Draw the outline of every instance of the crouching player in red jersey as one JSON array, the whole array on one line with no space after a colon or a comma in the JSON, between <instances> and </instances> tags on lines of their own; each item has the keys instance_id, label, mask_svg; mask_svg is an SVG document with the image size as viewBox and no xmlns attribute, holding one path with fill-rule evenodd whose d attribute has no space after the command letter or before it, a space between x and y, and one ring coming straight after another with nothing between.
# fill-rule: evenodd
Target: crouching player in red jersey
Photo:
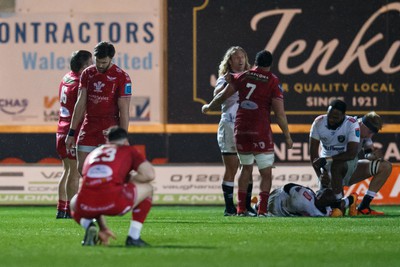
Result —
<instances>
[{"instance_id":1,"label":"crouching player in red jersey","mask_svg":"<svg viewBox=\"0 0 400 267\"><path fill-rule=\"evenodd\" d=\"M85 160L83 167L83 181L80 190L71 202L72 215L76 222L82 226L86 231L82 245L91 246L96 245L98 242L104 245L108 245L110 238L116 239L114 234L106 225L105 216L114 216L123 215L132 210L132 218L126 242L126 246L144 247L148 245L140 236L142 226L152 206L152 200L153 188L151 184L155 177L154 168L136 149L129 145L127 131L120 127L111 127L108 133L108 142L92 151ZM100 229L98 230L95 224L96 220Z\"/></svg>"}]
</instances>

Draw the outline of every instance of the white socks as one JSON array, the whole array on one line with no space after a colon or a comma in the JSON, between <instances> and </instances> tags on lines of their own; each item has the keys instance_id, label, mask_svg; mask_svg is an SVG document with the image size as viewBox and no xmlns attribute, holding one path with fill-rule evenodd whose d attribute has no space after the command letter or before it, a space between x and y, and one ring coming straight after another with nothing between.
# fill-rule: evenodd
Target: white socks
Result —
<instances>
[{"instance_id":1,"label":"white socks","mask_svg":"<svg viewBox=\"0 0 400 267\"><path fill-rule=\"evenodd\" d=\"M136 239L135 240L140 238L140 235L143 224L137 221L131 221L129 230L128 235L134 239Z\"/></svg>"}]
</instances>

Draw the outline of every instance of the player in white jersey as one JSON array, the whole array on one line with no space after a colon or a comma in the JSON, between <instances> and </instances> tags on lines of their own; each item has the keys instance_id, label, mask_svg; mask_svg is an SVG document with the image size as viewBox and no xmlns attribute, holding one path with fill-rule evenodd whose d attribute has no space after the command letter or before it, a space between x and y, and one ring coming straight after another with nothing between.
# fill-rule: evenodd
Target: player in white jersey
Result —
<instances>
[{"instance_id":1,"label":"player in white jersey","mask_svg":"<svg viewBox=\"0 0 400 267\"><path fill-rule=\"evenodd\" d=\"M225 202L225 207L224 216L231 216L236 215L236 208L233 201L234 183L234 179L238 169L239 163L234 136L234 127L239 97L237 92L225 100L221 105L221 117L218 128L217 139L225 168L225 171L222 184L222 189ZM215 85L214 96L224 89L227 84L224 75L229 72L237 73L250 69L247 54L244 49L238 46L231 46L226 52L219 66L219 77ZM247 193L248 203L251 203L252 187L253 186L252 181L248 184ZM255 214L249 204L248 210Z\"/></svg>"},{"instance_id":2,"label":"player in white jersey","mask_svg":"<svg viewBox=\"0 0 400 267\"><path fill-rule=\"evenodd\" d=\"M314 168L321 182L321 187L331 187L339 200L343 195L343 186L349 186L373 176L367 192L359 206L357 214L349 214L354 216L358 214L369 215L383 215L382 212L375 211L370 208L370 203L389 177L392 168L391 163L382 159L382 153L373 147L373 143L371 137L379 131L382 127L382 121L379 115L374 112L369 113L359 120L345 115L346 109L346 105L343 101L335 100L329 106L327 115L323 115L316 118L312 126L310 134L310 158ZM362 150L366 155L366 159L359 160L358 155ZM319 156L319 149L321 145L321 151ZM327 180L322 177L329 177Z\"/></svg>"},{"instance_id":3,"label":"player in white jersey","mask_svg":"<svg viewBox=\"0 0 400 267\"><path fill-rule=\"evenodd\" d=\"M323 189L317 194L309 188L298 184L289 183L272 191L269 197L268 204L268 216L278 216L282 217L303 216L314 217L331 216L332 214L332 210L331 205L335 205L335 198L331 189ZM357 199L356 194L353 194L346 198L350 204L350 208L354 210L356 209L356 201Z\"/></svg>"},{"instance_id":4,"label":"player in white jersey","mask_svg":"<svg viewBox=\"0 0 400 267\"><path fill-rule=\"evenodd\" d=\"M343 185L342 180L346 175L346 171L353 172L351 168L355 165L350 162L356 159L360 138L360 131L358 121L352 117L346 115L346 105L343 101L336 99L330 103L327 114L319 116L313 122L310 133L310 158L317 176L320 178L321 188L331 187L338 200L342 197ZM326 171L330 175L324 175ZM321 146L321 152L318 151ZM328 177L331 179L322 179Z\"/></svg>"}]
</instances>

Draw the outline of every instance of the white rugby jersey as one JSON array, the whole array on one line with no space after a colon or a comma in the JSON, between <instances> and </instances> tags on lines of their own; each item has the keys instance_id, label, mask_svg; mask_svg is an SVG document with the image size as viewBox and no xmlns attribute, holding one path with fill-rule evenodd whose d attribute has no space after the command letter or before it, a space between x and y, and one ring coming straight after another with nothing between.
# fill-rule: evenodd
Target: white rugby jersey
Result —
<instances>
[{"instance_id":1,"label":"white rugby jersey","mask_svg":"<svg viewBox=\"0 0 400 267\"><path fill-rule=\"evenodd\" d=\"M320 141L321 149L320 153L320 157L329 157L345 152L347 148L347 144L350 142L355 142L360 143L360 127L358 122L355 118L350 116L346 116L342 124L335 130L328 129L328 117L326 114L317 117L314 121L312 125L310 133L310 137Z\"/></svg>"},{"instance_id":2,"label":"white rugby jersey","mask_svg":"<svg viewBox=\"0 0 400 267\"><path fill-rule=\"evenodd\" d=\"M315 200L316 196L314 192L309 188L299 185L292 186L289 191L289 194L285 192L283 186L276 189L270 194L268 202L268 215L271 216L287 217L288 216L309 216L314 217L329 216L332 210L330 207L326 207L326 212L324 213L319 210L315 205Z\"/></svg>"},{"instance_id":3,"label":"white rugby jersey","mask_svg":"<svg viewBox=\"0 0 400 267\"><path fill-rule=\"evenodd\" d=\"M236 113L238 108L238 103L239 97L238 92L235 92L234 94L223 102L221 106L221 113L222 111L221 117L221 121L232 122L234 122L236 117ZM227 83L224 77L225 76L220 76L217 81L216 84L216 88L222 86Z\"/></svg>"}]
</instances>

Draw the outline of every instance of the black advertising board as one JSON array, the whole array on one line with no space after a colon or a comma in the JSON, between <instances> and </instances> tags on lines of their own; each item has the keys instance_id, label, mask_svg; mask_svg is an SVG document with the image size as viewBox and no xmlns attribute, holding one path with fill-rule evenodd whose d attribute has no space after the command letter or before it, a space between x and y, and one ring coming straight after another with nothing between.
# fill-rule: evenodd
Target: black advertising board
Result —
<instances>
[{"instance_id":1,"label":"black advertising board","mask_svg":"<svg viewBox=\"0 0 400 267\"><path fill-rule=\"evenodd\" d=\"M230 46L237 45L241 46L248 52L250 63L254 62L255 53L265 48L275 55L272 70L280 79L285 93L285 106L290 124L310 124L317 115L324 113L331 98L341 98L347 103L349 114L358 115L374 110L384 117L385 123L396 124L400 121L399 99L400 80L400 2L390 1L357 0L347 1L321 1L315 0L301 1L210 0L184 1L178 0L168 0L168 123L189 124L217 123L219 114L203 115L200 111L201 106L212 99L213 86L218 73L218 66L225 52Z\"/></svg>"}]
</instances>

